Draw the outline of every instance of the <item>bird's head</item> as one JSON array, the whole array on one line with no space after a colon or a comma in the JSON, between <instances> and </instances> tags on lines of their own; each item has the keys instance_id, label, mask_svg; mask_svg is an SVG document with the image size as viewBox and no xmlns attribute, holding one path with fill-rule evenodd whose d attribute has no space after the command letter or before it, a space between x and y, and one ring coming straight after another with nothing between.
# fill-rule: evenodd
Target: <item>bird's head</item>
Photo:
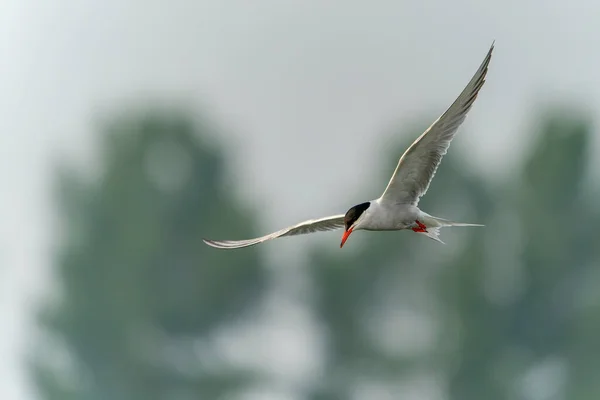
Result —
<instances>
[{"instance_id":1,"label":"bird's head","mask_svg":"<svg viewBox=\"0 0 600 400\"><path fill-rule=\"evenodd\" d=\"M364 219L365 214L366 215L365 211L370 207L371 203L369 202L365 202L352 207L347 212L344 217L345 230L341 241L340 248L342 248L350 235L353 231L361 229L361 223Z\"/></svg>"}]
</instances>

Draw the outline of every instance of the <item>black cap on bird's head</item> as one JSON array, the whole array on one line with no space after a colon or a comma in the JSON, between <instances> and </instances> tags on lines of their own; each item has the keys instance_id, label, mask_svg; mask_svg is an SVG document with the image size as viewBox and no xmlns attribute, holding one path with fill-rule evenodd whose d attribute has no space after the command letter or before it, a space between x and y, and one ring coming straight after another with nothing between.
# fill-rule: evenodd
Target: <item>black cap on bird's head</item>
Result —
<instances>
[{"instance_id":1,"label":"black cap on bird's head","mask_svg":"<svg viewBox=\"0 0 600 400\"><path fill-rule=\"evenodd\" d=\"M340 246L342 248L347 239L350 235L354 229L353 225L366 210L370 207L371 203L369 202L365 202L352 207L347 212L344 217L344 223L345 229Z\"/></svg>"}]
</instances>

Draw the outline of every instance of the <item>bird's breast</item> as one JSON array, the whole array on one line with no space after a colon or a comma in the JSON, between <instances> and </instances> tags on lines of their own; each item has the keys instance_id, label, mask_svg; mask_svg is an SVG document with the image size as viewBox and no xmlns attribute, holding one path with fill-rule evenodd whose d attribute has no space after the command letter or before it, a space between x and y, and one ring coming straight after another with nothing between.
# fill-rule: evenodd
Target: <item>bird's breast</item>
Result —
<instances>
[{"instance_id":1,"label":"bird's breast","mask_svg":"<svg viewBox=\"0 0 600 400\"><path fill-rule=\"evenodd\" d=\"M382 231L387 230L402 230L413 226L420 213L416 207L409 205L381 206L375 208L369 216L368 223L361 229L370 230L378 230Z\"/></svg>"}]
</instances>

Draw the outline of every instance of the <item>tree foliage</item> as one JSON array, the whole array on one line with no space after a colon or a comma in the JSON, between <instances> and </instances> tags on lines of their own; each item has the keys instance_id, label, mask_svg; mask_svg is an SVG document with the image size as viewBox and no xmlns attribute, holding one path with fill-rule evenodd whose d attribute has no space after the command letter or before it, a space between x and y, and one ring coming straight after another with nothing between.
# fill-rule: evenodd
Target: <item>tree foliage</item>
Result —
<instances>
[{"instance_id":1,"label":"tree foliage","mask_svg":"<svg viewBox=\"0 0 600 400\"><path fill-rule=\"evenodd\" d=\"M45 363L36 362L37 375L45 398L63 400L66 392L78 399L162 399L172 392L189 399L204 393L209 399L249 377L239 371L213 374L198 356L201 340L209 335L222 323L240 316L258 301L265 281L264 270L256 252L226 254L210 250L201 240L210 226L212 235L224 234L223 226L248 236L254 234L253 222L238 201L224 190L223 157L218 149L208 145L209 126L180 113L160 110L148 110L118 117L104 128L100 172L96 179L86 179L71 168L63 169L58 180L58 195L64 236L56 257L56 272L59 283L59 301L45 307L41 317L45 327L65 344L76 368L86 372L88 379L80 379L78 384L61 388L55 383L61 373Z\"/></svg>"},{"instance_id":2,"label":"tree foliage","mask_svg":"<svg viewBox=\"0 0 600 400\"><path fill-rule=\"evenodd\" d=\"M324 375L296 392L312 400L413 398L484 399L591 399L600 396L599 363L594 355L600 333L599 258L597 226L600 219L598 191L590 190L589 168L592 127L587 118L557 110L541 116L534 141L522 160L511 159L514 175L495 183L466 167L459 147L448 152L421 206L430 213L454 220L486 224L486 228L449 228L442 232L447 247L410 232L355 233L343 252L312 248L305 268L312 290L307 303L326 337ZM43 399L209 399L228 398L265 379L259 372L216 361L213 338L221 328L255 308L267 289L264 263L257 248L222 253L201 244L205 232L224 237L234 230L241 238L259 233L242 202L224 189L224 158L220 149L207 143L214 129L179 112L152 111L120 117L104 129L100 177L88 179L71 168L63 169L57 182L63 234L55 262L59 301L49 303L40 314L41 325L55 341L47 347L63 347L72 370L52 358L36 357L32 366ZM386 182L408 142L403 141L385 156L389 163L376 182ZM400 137L414 138L420 129Z\"/></svg>"}]
</instances>

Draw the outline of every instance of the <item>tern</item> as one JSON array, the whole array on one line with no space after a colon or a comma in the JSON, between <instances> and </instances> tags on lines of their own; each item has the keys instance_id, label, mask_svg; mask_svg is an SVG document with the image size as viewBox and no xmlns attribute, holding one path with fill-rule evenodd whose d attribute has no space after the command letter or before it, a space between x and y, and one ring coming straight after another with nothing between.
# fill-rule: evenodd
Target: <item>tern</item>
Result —
<instances>
[{"instance_id":1,"label":"tern","mask_svg":"<svg viewBox=\"0 0 600 400\"><path fill-rule=\"evenodd\" d=\"M304 221L297 224L257 238L242 240L203 240L207 245L221 249L232 249L248 247L270 240L282 237L306 234L322 231L344 230L340 245L342 249L351 233L359 230L374 231L386 231L411 230L444 244L439 237L440 228L455 226L484 226L479 224L460 223L433 216L419 209L418 204L421 197L425 195L439 165L458 129L465 119L485 81L495 42L493 42L484 60L470 81L450 107L422 134L417 138L401 157L391 178L383 193L379 198L353 206L344 214L337 215Z\"/></svg>"}]
</instances>

